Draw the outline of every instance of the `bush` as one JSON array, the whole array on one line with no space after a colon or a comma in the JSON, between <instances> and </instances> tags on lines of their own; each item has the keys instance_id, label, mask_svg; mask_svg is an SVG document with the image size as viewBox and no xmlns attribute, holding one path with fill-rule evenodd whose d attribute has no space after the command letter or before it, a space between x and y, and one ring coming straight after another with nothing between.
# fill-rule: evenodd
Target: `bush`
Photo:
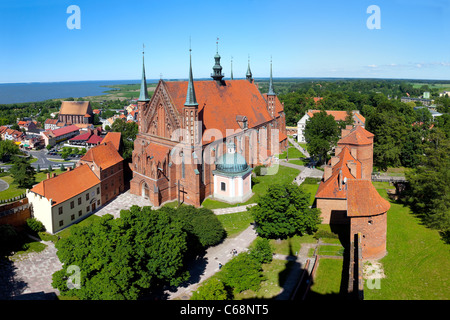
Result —
<instances>
[{"instance_id":1,"label":"bush","mask_svg":"<svg viewBox=\"0 0 450 320\"><path fill-rule=\"evenodd\" d=\"M338 234L328 231L324 230L320 230L316 232L313 237L316 239L324 238L333 239L337 239L339 238Z\"/></svg>"},{"instance_id":2,"label":"bush","mask_svg":"<svg viewBox=\"0 0 450 320\"><path fill-rule=\"evenodd\" d=\"M265 238L257 238L255 245L250 251L250 254L252 258L253 258L260 263L269 263L272 261L273 257L273 249L271 245L269 240Z\"/></svg>"},{"instance_id":3,"label":"bush","mask_svg":"<svg viewBox=\"0 0 450 320\"><path fill-rule=\"evenodd\" d=\"M260 284L264 279L261 264L256 260L247 252L243 252L231 260L224 266L219 274L220 279L227 285L233 288L235 294L250 289L255 291L259 289Z\"/></svg>"},{"instance_id":4,"label":"bush","mask_svg":"<svg viewBox=\"0 0 450 320\"><path fill-rule=\"evenodd\" d=\"M44 227L43 223L35 218L31 218L26 220L27 225L27 229L32 233L37 234L38 232L45 231L45 227Z\"/></svg>"},{"instance_id":5,"label":"bush","mask_svg":"<svg viewBox=\"0 0 450 320\"><path fill-rule=\"evenodd\" d=\"M192 296L190 300L232 300L233 296L232 289L228 286L226 286L223 282L218 279L214 277L206 281L198 290L194 291Z\"/></svg>"}]
</instances>

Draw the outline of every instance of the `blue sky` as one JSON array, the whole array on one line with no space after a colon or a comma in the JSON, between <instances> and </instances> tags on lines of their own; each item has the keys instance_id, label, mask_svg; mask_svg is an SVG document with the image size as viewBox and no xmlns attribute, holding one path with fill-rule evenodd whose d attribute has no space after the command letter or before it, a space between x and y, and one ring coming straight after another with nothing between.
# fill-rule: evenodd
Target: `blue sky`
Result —
<instances>
[{"instance_id":1,"label":"blue sky","mask_svg":"<svg viewBox=\"0 0 450 320\"><path fill-rule=\"evenodd\" d=\"M189 37L191 40L194 78L209 77L214 61L217 37L219 37L219 51L225 76L230 76L230 61L233 56L233 73L235 78L244 77L249 54L254 77L268 77L272 55L274 77L360 77L428 79L450 79L450 0L329 0L319 1L279 0L177 1L130 0L124 1L68 0L1 0L0 8L0 82L30 82L140 79L143 42L146 46L145 53L147 79L185 78L188 74L189 52ZM70 5L79 5L81 29L68 30L66 22L71 15L65 12ZM381 29L368 29L365 22L372 15L366 12L370 4L380 7Z\"/></svg>"}]
</instances>

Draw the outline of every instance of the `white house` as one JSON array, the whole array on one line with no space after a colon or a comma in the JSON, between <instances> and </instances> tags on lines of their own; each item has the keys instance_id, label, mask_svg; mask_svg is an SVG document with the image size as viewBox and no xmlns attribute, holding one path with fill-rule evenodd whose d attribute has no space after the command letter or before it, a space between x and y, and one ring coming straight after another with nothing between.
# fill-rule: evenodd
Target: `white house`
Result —
<instances>
[{"instance_id":1,"label":"white house","mask_svg":"<svg viewBox=\"0 0 450 320\"><path fill-rule=\"evenodd\" d=\"M302 118L298 121L297 126L297 141L301 143L305 143L306 142L304 134L307 121L314 116L314 114L318 113L322 110L308 110ZM347 117L347 111L325 110L328 115L332 115L336 121L345 121ZM365 118L360 114L358 110L352 111L353 117L354 125L358 125L364 127L365 125Z\"/></svg>"}]
</instances>

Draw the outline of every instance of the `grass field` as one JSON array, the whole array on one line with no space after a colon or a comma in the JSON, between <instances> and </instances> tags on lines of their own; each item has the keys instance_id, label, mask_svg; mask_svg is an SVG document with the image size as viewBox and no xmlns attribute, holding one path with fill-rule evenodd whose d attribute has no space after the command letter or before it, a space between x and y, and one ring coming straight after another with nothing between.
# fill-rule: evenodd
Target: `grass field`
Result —
<instances>
[{"instance_id":1,"label":"grass field","mask_svg":"<svg viewBox=\"0 0 450 320\"><path fill-rule=\"evenodd\" d=\"M5 176L0 178L9 184L9 188L1 192L0 193L0 200L4 200L13 198L19 196L24 193L26 192L26 188L20 188L14 183L13 178L12 176ZM38 183L43 180L46 179L46 173L42 172L38 173L36 173L36 183ZM57 170L52 171L57 174L57 175L61 173L61 169L57 169Z\"/></svg>"},{"instance_id":2,"label":"grass field","mask_svg":"<svg viewBox=\"0 0 450 320\"><path fill-rule=\"evenodd\" d=\"M315 279L310 289L308 296L325 295L338 295L340 292L341 280L341 276L343 265L343 259L333 259L322 258L320 261L319 266L316 272Z\"/></svg>"},{"instance_id":3,"label":"grass field","mask_svg":"<svg viewBox=\"0 0 450 320\"><path fill-rule=\"evenodd\" d=\"M421 224L420 220L412 214L409 208L398 203L391 201L391 207L387 214L388 223L387 238L387 248L388 254L381 260L386 278L381 279L380 289L364 290L365 300L450 300L450 277L449 273L450 267L450 247L442 241L438 232L427 228ZM379 182L374 184L381 195L387 199L386 189L391 187L386 183Z\"/></svg>"},{"instance_id":4,"label":"grass field","mask_svg":"<svg viewBox=\"0 0 450 320\"><path fill-rule=\"evenodd\" d=\"M140 93L140 84L130 84L108 85L103 87L111 89L106 91L105 91L103 95L97 96L89 96L84 98L91 101L100 102L104 100L113 100L118 99L122 100L129 99L138 98ZM153 93L157 84L147 84L148 88L149 98Z\"/></svg>"}]
</instances>

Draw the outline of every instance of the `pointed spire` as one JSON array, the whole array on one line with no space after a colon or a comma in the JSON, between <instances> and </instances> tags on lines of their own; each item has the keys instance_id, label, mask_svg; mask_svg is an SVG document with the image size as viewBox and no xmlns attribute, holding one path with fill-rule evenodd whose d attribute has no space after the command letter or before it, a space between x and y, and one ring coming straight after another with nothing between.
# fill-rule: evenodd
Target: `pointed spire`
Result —
<instances>
[{"instance_id":1,"label":"pointed spire","mask_svg":"<svg viewBox=\"0 0 450 320\"><path fill-rule=\"evenodd\" d=\"M143 53L142 51L143 57L143 65L141 83L140 94L138 100L139 101L149 101L147 86L145 72L144 53L145 46L143 43Z\"/></svg>"},{"instance_id":2,"label":"pointed spire","mask_svg":"<svg viewBox=\"0 0 450 320\"><path fill-rule=\"evenodd\" d=\"M190 62L189 79L187 92L185 106L198 106L195 93L193 78L192 69L191 48L189 49L190 53Z\"/></svg>"},{"instance_id":3,"label":"pointed spire","mask_svg":"<svg viewBox=\"0 0 450 320\"><path fill-rule=\"evenodd\" d=\"M276 95L273 88L272 70L272 59L271 57L270 70L270 74L269 85L269 89L267 95Z\"/></svg>"},{"instance_id":4,"label":"pointed spire","mask_svg":"<svg viewBox=\"0 0 450 320\"><path fill-rule=\"evenodd\" d=\"M233 57L231 57L231 80L233 80Z\"/></svg>"},{"instance_id":5,"label":"pointed spire","mask_svg":"<svg viewBox=\"0 0 450 320\"><path fill-rule=\"evenodd\" d=\"M246 75L247 80L250 82L252 82L253 81L252 74L250 67L250 57L248 57L248 67Z\"/></svg>"}]
</instances>

